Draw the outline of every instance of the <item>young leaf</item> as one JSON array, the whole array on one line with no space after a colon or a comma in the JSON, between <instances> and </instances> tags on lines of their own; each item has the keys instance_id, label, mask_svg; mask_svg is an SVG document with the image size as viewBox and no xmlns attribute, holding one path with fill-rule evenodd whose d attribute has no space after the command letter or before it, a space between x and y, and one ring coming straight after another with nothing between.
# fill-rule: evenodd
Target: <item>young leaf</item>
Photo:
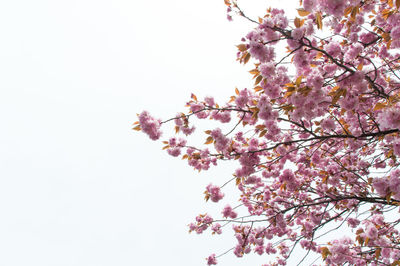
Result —
<instances>
[{"instance_id":1,"label":"young leaf","mask_svg":"<svg viewBox=\"0 0 400 266\"><path fill-rule=\"evenodd\" d=\"M297 9L298 14L303 17L304 16L306 16L310 14L310 12L305 10L304 8L301 8Z\"/></svg>"},{"instance_id":2,"label":"young leaf","mask_svg":"<svg viewBox=\"0 0 400 266\"><path fill-rule=\"evenodd\" d=\"M322 19L322 17L321 12L317 12L316 17L316 22L318 29L319 29L321 30L323 26Z\"/></svg>"},{"instance_id":3,"label":"young leaf","mask_svg":"<svg viewBox=\"0 0 400 266\"><path fill-rule=\"evenodd\" d=\"M206 140L205 144L209 144L213 143L213 137L211 136L209 136Z\"/></svg>"},{"instance_id":4,"label":"young leaf","mask_svg":"<svg viewBox=\"0 0 400 266\"><path fill-rule=\"evenodd\" d=\"M239 44L238 46L237 44L237 49L238 47L239 51L243 52L247 50L247 48L246 44Z\"/></svg>"}]
</instances>

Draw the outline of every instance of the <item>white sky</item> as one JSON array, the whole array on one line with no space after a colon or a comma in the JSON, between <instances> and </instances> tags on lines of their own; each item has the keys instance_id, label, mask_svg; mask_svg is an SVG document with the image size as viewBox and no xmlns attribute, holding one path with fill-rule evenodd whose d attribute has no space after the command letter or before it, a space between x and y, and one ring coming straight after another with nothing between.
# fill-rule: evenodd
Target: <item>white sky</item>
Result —
<instances>
[{"instance_id":1,"label":"white sky","mask_svg":"<svg viewBox=\"0 0 400 266\"><path fill-rule=\"evenodd\" d=\"M204 202L202 193L208 183L222 184L231 177L233 169L227 165L199 174L187 166L183 161L171 157L161 150L162 145L130 129L138 113L145 109L158 117L167 118L182 110L192 91L200 98L211 94L224 101L233 93L235 86L241 88L252 85L251 76L246 72L251 66L244 67L235 62L236 44L254 26L239 18L233 23L227 21L223 0L190 1L186 0L95 0L34 0L14 0L0 2L0 262L1 266L117 265L205 265L205 259L211 252L221 253L235 244L229 229L224 237L188 235L186 226L199 213L209 208L216 210L226 204L226 200L219 205ZM269 260L265 257L253 256L237 260L232 253L219 259L219 265L258 265ZM251 16L263 15L265 8L280 1L245 0L242 6ZM291 6L297 6L299 1L293 0Z\"/></svg>"}]
</instances>

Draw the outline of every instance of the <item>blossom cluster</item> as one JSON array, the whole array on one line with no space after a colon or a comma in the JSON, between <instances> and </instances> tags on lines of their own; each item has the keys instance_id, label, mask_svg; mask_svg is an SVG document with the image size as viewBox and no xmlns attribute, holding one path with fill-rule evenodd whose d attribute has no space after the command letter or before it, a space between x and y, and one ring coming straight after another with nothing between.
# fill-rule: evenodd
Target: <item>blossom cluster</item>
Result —
<instances>
[{"instance_id":1,"label":"blossom cluster","mask_svg":"<svg viewBox=\"0 0 400 266\"><path fill-rule=\"evenodd\" d=\"M206 187L206 194L210 197L213 202L217 202L221 200L224 196L224 193L221 192L220 187L210 184Z\"/></svg>"},{"instance_id":2,"label":"blossom cluster","mask_svg":"<svg viewBox=\"0 0 400 266\"><path fill-rule=\"evenodd\" d=\"M161 122L161 120L153 118L147 111L143 111L138 117L140 126L144 133L146 133L152 140L156 140L160 138L162 133L160 130Z\"/></svg>"}]
</instances>

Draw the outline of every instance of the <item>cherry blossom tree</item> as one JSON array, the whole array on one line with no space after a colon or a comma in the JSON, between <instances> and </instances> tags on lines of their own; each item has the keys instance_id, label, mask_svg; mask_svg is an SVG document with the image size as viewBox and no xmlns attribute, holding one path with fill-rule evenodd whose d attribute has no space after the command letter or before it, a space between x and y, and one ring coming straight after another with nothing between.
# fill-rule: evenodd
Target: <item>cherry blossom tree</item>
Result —
<instances>
[{"instance_id":1,"label":"cherry blossom tree","mask_svg":"<svg viewBox=\"0 0 400 266\"><path fill-rule=\"evenodd\" d=\"M233 253L240 258L251 252L267 257L272 265L285 265L295 249L304 250L296 263L301 263L312 253L318 254L322 263L337 265L347 264L364 265L400 265L400 237L398 229L400 221L400 172L398 159L400 151L400 0L301 0L297 17L288 18L283 10L269 8L264 16L257 19L249 18L235 1L225 0L230 20L234 14L254 22L254 27L237 46L237 60L243 64L255 64L250 71L254 85L249 88L237 89L225 104L216 103L213 97L198 98L193 94L187 104L188 110L164 121L154 118L146 111L140 113L133 129L142 131L155 141L161 137L161 126L166 123L175 123L175 131L168 140L163 141L165 150L173 157L181 156L189 165L198 170L206 170L224 160L237 161L237 168L232 170L233 178L224 183L234 182L240 194L240 205L223 205L220 217L212 217L207 213L198 215L188 229L199 234L209 230L212 234L234 234ZM231 126L228 131L215 126L204 131L204 145L191 145L186 137L194 133L197 119L209 119ZM209 184L205 190L205 200L219 202L228 192L223 185ZM216 264L218 256L212 253L206 260L209 265Z\"/></svg>"}]
</instances>

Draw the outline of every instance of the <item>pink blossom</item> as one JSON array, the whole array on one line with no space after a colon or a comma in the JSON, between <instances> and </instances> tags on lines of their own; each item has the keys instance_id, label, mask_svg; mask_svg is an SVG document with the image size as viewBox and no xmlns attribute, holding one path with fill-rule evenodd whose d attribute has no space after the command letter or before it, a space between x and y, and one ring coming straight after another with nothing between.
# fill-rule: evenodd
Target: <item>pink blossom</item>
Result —
<instances>
[{"instance_id":1,"label":"pink blossom","mask_svg":"<svg viewBox=\"0 0 400 266\"><path fill-rule=\"evenodd\" d=\"M352 60L356 58L363 50L363 46L359 43L355 43L350 46L350 47L347 51L345 55L345 60Z\"/></svg>"},{"instance_id":2,"label":"pink blossom","mask_svg":"<svg viewBox=\"0 0 400 266\"><path fill-rule=\"evenodd\" d=\"M213 111L211 115L212 118L219 121L223 123L227 123L230 122L231 118L230 112L228 111Z\"/></svg>"},{"instance_id":3,"label":"pink blossom","mask_svg":"<svg viewBox=\"0 0 400 266\"><path fill-rule=\"evenodd\" d=\"M324 81L324 79L321 74L317 71L313 71L307 78L307 86L308 86L314 89L319 90L322 88Z\"/></svg>"},{"instance_id":4,"label":"pink blossom","mask_svg":"<svg viewBox=\"0 0 400 266\"><path fill-rule=\"evenodd\" d=\"M192 224L194 223L189 224L190 231L194 231L193 230L198 234L202 234L212 223L213 222L213 218L207 214L203 214L205 215L198 215L196 218L197 225Z\"/></svg>"},{"instance_id":5,"label":"pink blossom","mask_svg":"<svg viewBox=\"0 0 400 266\"><path fill-rule=\"evenodd\" d=\"M264 247L262 246L256 246L255 250L254 250L257 254L262 255L264 252Z\"/></svg>"},{"instance_id":6,"label":"pink blossom","mask_svg":"<svg viewBox=\"0 0 400 266\"><path fill-rule=\"evenodd\" d=\"M385 178L375 178L373 184L373 185L375 189L378 193L380 196L385 197L389 192L390 191L389 188L388 180Z\"/></svg>"},{"instance_id":7,"label":"pink blossom","mask_svg":"<svg viewBox=\"0 0 400 266\"><path fill-rule=\"evenodd\" d=\"M326 64L326 66L325 64L323 68L327 73L328 74L333 74L337 69L338 68L336 64Z\"/></svg>"},{"instance_id":8,"label":"pink blossom","mask_svg":"<svg viewBox=\"0 0 400 266\"><path fill-rule=\"evenodd\" d=\"M293 61L297 69L297 70L304 69L308 68L309 66L309 58L306 53L302 50L299 50L295 55L293 59Z\"/></svg>"},{"instance_id":9,"label":"pink blossom","mask_svg":"<svg viewBox=\"0 0 400 266\"><path fill-rule=\"evenodd\" d=\"M212 231L217 234L221 234L222 233L221 226L219 223L216 223L212 225L211 228Z\"/></svg>"},{"instance_id":10,"label":"pink blossom","mask_svg":"<svg viewBox=\"0 0 400 266\"><path fill-rule=\"evenodd\" d=\"M362 15L358 14L356 17L356 22L358 25L362 25L364 22L364 17Z\"/></svg>"},{"instance_id":11,"label":"pink blossom","mask_svg":"<svg viewBox=\"0 0 400 266\"><path fill-rule=\"evenodd\" d=\"M238 257L243 257L243 249L241 245L239 244L238 246L237 244L234 250L234 254Z\"/></svg>"},{"instance_id":12,"label":"pink blossom","mask_svg":"<svg viewBox=\"0 0 400 266\"><path fill-rule=\"evenodd\" d=\"M390 191L394 193L398 198L400 195L400 178L392 175L389 180L389 187Z\"/></svg>"},{"instance_id":13,"label":"pink blossom","mask_svg":"<svg viewBox=\"0 0 400 266\"><path fill-rule=\"evenodd\" d=\"M147 111L143 111L139 116L139 121L141 129L153 140L156 140L160 138L162 133L160 130L161 122L161 120L151 117L149 113Z\"/></svg>"},{"instance_id":14,"label":"pink blossom","mask_svg":"<svg viewBox=\"0 0 400 266\"><path fill-rule=\"evenodd\" d=\"M319 2L324 11L334 16L339 17L343 15L346 6L345 4L345 0L320 0Z\"/></svg>"},{"instance_id":15,"label":"pink blossom","mask_svg":"<svg viewBox=\"0 0 400 266\"><path fill-rule=\"evenodd\" d=\"M261 74L263 77L268 78L272 77L275 73L275 67L274 63L270 62L265 64L260 65L260 70Z\"/></svg>"},{"instance_id":16,"label":"pink blossom","mask_svg":"<svg viewBox=\"0 0 400 266\"><path fill-rule=\"evenodd\" d=\"M304 0L303 2L303 6L305 10L312 12L316 7L316 0Z\"/></svg>"},{"instance_id":17,"label":"pink blossom","mask_svg":"<svg viewBox=\"0 0 400 266\"><path fill-rule=\"evenodd\" d=\"M190 103L189 103L191 111L196 114L196 115L199 119L203 119L208 117L208 113L205 109L204 105L202 103L198 103L192 102Z\"/></svg>"},{"instance_id":18,"label":"pink blossom","mask_svg":"<svg viewBox=\"0 0 400 266\"><path fill-rule=\"evenodd\" d=\"M374 34L372 33L363 33L359 35L359 39L361 42L366 44L374 42L378 37Z\"/></svg>"},{"instance_id":19,"label":"pink blossom","mask_svg":"<svg viewBox=\"0 0 400 266\"><path fill-rule=\"evenodd\" d=\"M305 35L308 36L313 35L315 32L314 28L314 24L312 20L310 19L305 23L304 27L305 29Z\"/></svg>"},{"instance_id":20,"label":"pink blossom","mask_svg":"<svg viewBox=\"0 0 400 266\"><path fill-rule=\"evenodd\" d=\"M249 93L247 89L245 89L240 91L238 96L235 101L238 107L242 108L246 106L246 105L249 101L250 100Z\"/></svg>"},{"instance_id":21,"label":"pink blossom","mask_svg":"<svg viewBox=\"0 0 400 266\"><path fill-rule=\"evenodd\" d=\"M365 232L367 237L371 239L376 239L378 236L378 231L376 227L374 226L376 225L371 224L366 228Z\"/></svg>"},{"instance_id":22,"label":"pink blossom","mask_svg":"<svg viewBox=\"0 0 400 266\"><path fill-rule=\"evenodd\" d=\"M329 118L325 119L324 119L321 124L322 128L328 131L336 129L335 128L335 124L333 120Z\"/></svg>"},{"instance_id":23,"label":"pink blossom","mask_svg":"<svg viewBox=\"0 0 400 266\"><path fill-rule=\"evenodd\" d=\"M174 147L176 148L171 148L167 149L168 154L174 157L176 157L180 155L181 153L181 149L178 147Z\"/></svg>"},{"instance_id":24,"label":"pink blossom","mask_svg":"<svg viewBox=\"0 0 400 266\"><path fill-rule=\"evenodd\" d=\"M340 99L340 103L345 110L353 110L357 109L359 103L358 98L357 96L347 95L347 96Z\"/></svg>"},{"instance_id":25,"label":"pink blossom","mask_svg":"<svg viewBox=\"0 0 400 266\"><path fill-rule=\"evenodd\" d=\"M273 247L272 243L268 243L265 249L265 252L268 254L274 254L278 251Z\"/></svg>"},{"instance_id":26,"label":"pink blossom","mask_svg":"<svg viewBox=\"0 0 400 266\"><path fill-rule=\"evenodd\" d=\"M236 170L235 173L237 177L242 177L247 176L255 172L254 166L260 162L260 159L256 154L252 153L251 154L247 153L247 154L242 155L239 160L240 163L242 167Z\"/></svg>"},{"instance_id":27,"label":"pink blossom","mask_svg":"<svg viewBox=\"0 0 400 266\"><path fill-rule=\"evenodd\" d=\"M331 42L327 45L325 49L326 49L327 53L328 53L332 56L334 57L338 57L341 53L342 49L339 43L332 41L334 42Z\"/></svg>"},{"instance_id":28,"label":"pink blossom","mask_svg":"<svg viewBox=\"0 0 400 266\"><path fill-rule=\"evenodd\" d=\"M380 122L382 130L393 129L395 128L400 129L400 109L398 104L394 107L385 109L380 113L378 115L378 121Z\"/></svg>"},{"instance_id":29,"label":"pink blossom","mask_svg":"<svg viewBox=\"0 0 400 266\"><path fill-rule=\"evenodd\" d=\"M216 256L215 254L211 254L207 259L207 264L210 265L216 265L217 263Z\"/></svg>"},{"instance_id":30,"label":"pink blossom","mask_svg":"<svg viewBox=\"0 0 400 266\"><path fill-rule=\"evenodd\" d=\"M291 35L293 39L298 40L299 40L304 36L305 30L303 27L299 27L301 28L297 28L293 30L292 29Z\"/></svg>"},{"instance_id":31,"label":"pink blossom","mask_svg":"<svg viewBox=\"0 0 400 266\"><path fill-rule=\"evenodd\" d=\"M189 127L188 121L185 115L181 113L178 113L175 117L174 122L175 120L175 124L179 130L181 130L185 135L189 135L193 133L195 129L195 126Z\"/></svg>"},{"instance_id":32,"label":"pink blossom","mask_svg":"<svg viewBox=\"0 0 400 266\"><path fill-rule=\"evenodd\" d=\"M264 44L257 42L253 41L249 43L250 47L249 51L252 57L253 57L263 63L269 62L270 61L274 59L275 55L274 48L273 48L270 46L265 46Z\"/></svg>"},{"instance_id":33,"label":"pink blossom","mask_svg":"<svg viewBox=\"0 0 400 266\"><path fill-rule=\"evenodd\" d=\"M350 34L349 37L349 41L352 43L354 43L358 41L358 34L355 32L354 32Z\"/></svg>"},{"instance_id":34,"label":"pink blossom","mask_svg":"<svg viewBox=\"0 0 400 266\"><path fill-rule=\"evenodd\" d=\"M392 144L394 154L398 156L400 156L400 141L398 138L395 142L394 140Z\"/></svg>"},{"instance_id":35,"label":"pink blossom","mask_svg":"<svg viewBox=\"0 0 400 266\"><path fill-rule=\"evenodd\" d=\"M229 147L229 145L231 142L229 138L228 138L223 134L219 128L218 128L210 132L211 137L215 140L214 145L217 151L226 152Z\"/></svg>"},{"instance_id":36,"label":"pink blossom","mask_svg":"<svg viewBox=\"0 0 400 266\"><path fill-rule=\"evenodd\" d=\"M210 197L213 202L217 202L223 198L224 196L224 194L220 191L220 187L210 184L206 187L208 194L209 192Z\"/></svg>"},{"instance_id":37,"label":"pink blossom","mask_svg":"<svg viewBox=\"0 0 400 266\"><path fill-rule=\"evenodd\" d=\"M350 227L354 228L358 226L360 223L361 222L357 219L353 218L349 218L347 219L347 223L348 223Z\"/></svg>"},{"instance_id":38,"label":"pink blossom","mask_svg":"<svg viewBox=\"0 0 400 266\"><path fill-rule=\"evenodd\" d=\"M225 218L229 218L234 219L237 217L237 213L233 211L232 207L230 205L226 205L222 212L222 213Z\"/></svg>"},{"instance_id":39,"label":"pink blossom","mask_svg":"<svg viewBox=\"0 0 400 266\"><path fill-rule=\"evenodd\" d=\"M207 97L205 97L204 100L207 105L212 107L215 106L215 101L213 97L209 96Z\"/></svg>"},{"instance_id":40,"label":"pink blossom","mask_svg":"<svg viewBox=\"0 0 400 266\"><path fill-rule=\"evenodd\" d=\"M390 35L391 33L391 38L397 40L395 39L400 39L400 25L397 25L396 27L392 29Z\"/></svg>"},{"instance_id":41,"label":"pink blossom","mask_svg":"<svg viewBox=\"0 0 400 266\"><path fill-rule=\"evenodd\" d=\"M275 13L278 13L274 15L273 18L273 19L275 26L282 28L286 28L288 25L288 20L284 14L282 10L279 11ZM271 13L274 13L274 10L272 10Z\"/></svg>"},{"instance_id":42,"label":"pink blossom","mask_svg":"<svg viewBox=\"0 0 400 266\"><path fill-rule=\"evenodd\" d=\"M189 135L193 133L195 131L195 127L193 126L191 127L182 127L181 130L185 135Z\"/></svg>"},{"instance_id":43,"label":"pink blossom","mask_svg":"<svg viewBox=\"0 0 400 266\"><path fill-rule=\"evenodd\" d=\"M189 226L189 232L195 231L197 227L194 223L191 223L187 226Z\"/></svg>"},{"instance_id":44,"label":"pink blossom","mask_svg":"<svg viewBox=\"0 0 400 266\"><path fill-rule=\"evenodd\" d=\"M391 256L391 249L389 248L383 248L381 254L383 257L389 259Z\"/></svg>"}]
</instances>

